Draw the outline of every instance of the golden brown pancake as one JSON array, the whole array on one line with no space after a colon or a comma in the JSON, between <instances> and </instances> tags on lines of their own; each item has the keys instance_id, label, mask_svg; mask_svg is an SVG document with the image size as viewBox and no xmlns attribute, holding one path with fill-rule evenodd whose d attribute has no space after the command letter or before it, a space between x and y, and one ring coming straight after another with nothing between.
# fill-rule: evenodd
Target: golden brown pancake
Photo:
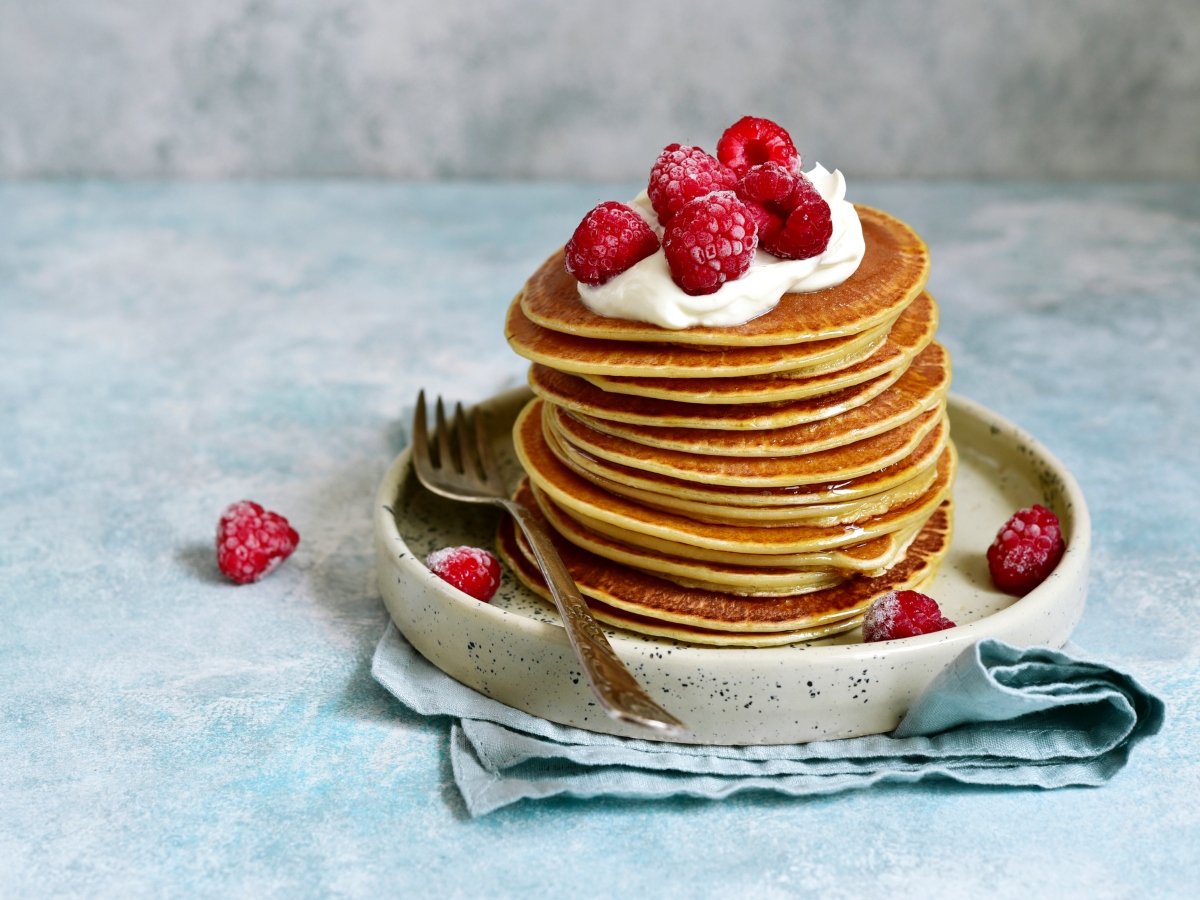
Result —
<instances>
[{"instance_id":1,"label":"golden brown pancake","mask_svg":"<svg viewBox=\"0 0 1200 900\"><path fill-rule=\"evenodd\" d=\"M910 546L904 559L882 576L871 578L857 576L833 588L793 597L750 599L681 586L602 558L571 544L550 528L550 536L594 614L604 622L603 606L652 620L648 625L672 623L706 631L762 636L800 630L803 624L846 623L887 591L910 588L930 580L949 546L952 517L952 506L947 500L932 516ZM498 549L519 578L539 596L550 597L544 581L520 545L511 518L505 517L499 529ZM699 633L679 638L695 643L717 643L716 635ZM612 623L636 631L648 631L622 621ZM783 643L813 639L809 637L796 637Z\"/></svg>"},{"instance_id":2,"label":"golden brown pancake","mask_svg":"<svg viewBox=\"0 0 1200 900\"><path fill-rule=\"evenodd\" d=\"M933 469L949 438L948 429L938 429L926 437L911 454L899 461L867 475L835 482L777 487L747 488L696 483L627 467L597 457L563 439L543 422L543 435L551 449L559 459L583 477L598 483L606 479L616 481L631 488L660 495L666 493L682 500L692 501L699 504L737 506L753 509L791 506L803 504L829 504L870 499L884 492L895 489Z\"/></svg>"},{"instance_id":3,"label":"golden brown pancake","mask_svg":"<svg viewBox=\"0 0 1200 900\"><path fill-rule=\"evenodd\" d=\"M839 286L808 294L786 294L770 312L738 327L697 327L673 331L647 323L602 316L589 310L580 300L575 279L565 269L561 250L552 255L525 285L520 301L529 320L547 329L585 337L624 341L667 342L730 347L747 346L778 346L857 334L890 320L916 297L927 280L929 269L929 249L909 226L873 208L857 206L867 250L855 274Z\"/></svg>"},{"instance_id":4,"label":"golden brown pancake","mask_svg":"<svg viewBox=\"0 0 1200 900\"><path fill-rule=\"evenodd\" d=\"M535 324L525 316L517 297L510 306L504 336L518 355L558 370L590 375L668 378L698 378L733 377L785 372L805 377L844 368L864 359L885 344L893 319L858 334L792 345L721 348L658 343L638 343L588 338L552 331Z\"/></svg>"},{"instance_id":5,"label":"golden brown pancake","mask_svg":"<svg viewBox=\"0 0 1200 900\"><path fill-rule=\"evenodd\" d=\"M849 444L800 456L772 458L754 458L695 454L647 446L593 430L560 409L535 399L531 404L544 419L559 437L596 456L625 466L685 480L708 484L761 487L799 485L850 479L876 471L908 456L931 431L948 427L943 404L890 431Z\"/></svg>"},{"instance_id":6,"label":"golden brown pancake","mask_svg":"<svg viewBox=\"0 0 1200 900\"><path fill-rule=\"evenodd\" d=\"M550 536L589 605L595 600L626 611L658 620L713 630L737 632L773 632L811 628L842 620L858 612L852 605L848 607L825 590L821 603L804 603L804 595L769 598L747 598L683 587L646 573L604 560L563 540L550 528ZM618 584L627 575L640 586L647 589L643 597L633 597L628 590L605 590L605 586ZM519 555L536 568L536 561L523 534L513 524ZM608 566L615 577L605 578L589 568L593 566ZM578 573L586 574L582 583Z\"/></svg>"},{"instance_id":7,"label":"golden brown pancake","mask_svg":"<svg viewBox=\"0 0 1200 900\"><path fill-rule=\"evenodd\" d=\"M938 307L930 294L922 293L897 319L884 344L868 357L847 367L815 375L773 374L732 378L690 378L620 377L584 374L587 381L606 391L650 398L700 404L775 403L812 397L858 385L905 366L932 341L938 324Z\"/></svg>"},{"instance_id":8,"label":"golden brown pancake","mask_svg":"<svg viewBox=\"0 0 1200 900\"><path fill-rule=\"evenodd\" d=\"M802 557L816 552L858 545L873 538L902 532L926 519L951 490L958 459L951 444L939 460L937 478L927 491L911 502L852 524L817 526L809 524L728 525L705 522L654 509L611 494L574 475L550 456L554 464L542 467L549 459L522 457L535 488L549 496L559 508L589 530L633 546L643 547L682 557L752 565L813 566ZM795 562L772 562L782 556L799 560Z\"/></svg>"},{"instance_id":9,"label":"golden brown pancake","mask_svg":"<svg viewBox=\"0 0 1200 900\"><path fill-rule=\"evenodd\" d=\"M925 493L910 503L852 525L816 526L808 524L775 524L768 526L718 525L646 507L627 498L609 493L563 464L551 450L532 412L514 431L514 446L520 463L535 485L589 529L644 547L639 535L731 553L770 554L795 554L846 546L883 534L899 531L917 519L927 517L951 486L957 459L951 446L938 461L938 477ZM620 530L615 534L610 525Z\"/></svg>"},{"instance_id":10,"label":"golden brown pancake","mask_svg":"<svg viewBox=\"0 0 1200 900\"><path fill-rule=\"evenodd\" d=\"M763 596L795 594L836 585L850 576L851 572L829 568L769 568L715 563L670 556L625 544L584 528L538 491L525 479L519 487L514 499L528 507L535 503L542 514L558 533L574 544L605 558L690 586L700 586L741 596Z\"/></svg>"},{"instance_id":11,"label":"golden brown pancake","mask_svg":"<svg viewBox=\"0 0 1200 900\"><path fill-rule=\"evenodd\" d=\"M546 436L551 449L560 460L578 474L607 491L628 498L645 506L689 517L702 522L731 525L755 524L765 526L803 523L822 526L854 523L912 501L927 491L937 475L936 465L930 465L912 478L890 489L862 498L842 502L779 506L738 506L699 502L667 493L657 493L626 485L579 469L555 449L553 435Z\"/></svg>"},{"instance_id":12,"label":"golden brown pancake","mask_svg":"<svg viewBox=\"0 0 1200 900\"><path fill-rule=\"evenodd\" d=\"M571 411L608 420L633 424L729 430L746 430L780 428L826 418L855 408L875 398L904 374L905 367L897 368L860 384L815 397L781 403L755 404L699 404L655 399L605 391L579 376L557 371L541 364L534 364L529 368L528 379L530 386L537 395Z\"/></svg>"},{"instance_id":13,"label":"golden brown pancake","mask_svg":"<svg viewBox=\"0 0 1200 900\"><path fill-rule=\"evenodd\" d=\"M792 632L754 633L730 632L699 628L651 618L611 607L593 598L585 597L590 611L599 622L631 632L705 646L753 648L779 646L815 640L851 630L861 624L863 617L860 613L819 627ZM523 536L516 532L510 520L506 519L500 526L497 542L498 555L531 592L552 604L551 595L539 569L522 552L526 545Z\"/></svg>"},{"instance_id":14,"label":"golden brown pancake","mask_svg":"<svg viewBox=\"0 0 1200 900\"><path fill-rule=\"evenodd\" d=\"M856 574L880 575L901 559L911 541L924 525L923 519L900 532L875 538L849 548L821 551L789 557L796 565L779 566L777 558L704 552L718 556L727 555L733 562L677 555L669 551L678 546L664 541L660 549L626 543L608 535L587 528L556 505L547 496L531 486L534 499L543 515L561 535L575 544L600 556L681 584L745 596L776 596L797 594L833 586Z\"/></svg>"},{"instance_id":15,"label":"golden brown pancake","mask_svg":"<svg viewBox=\"0 0 1200 900\"><path fill-rule=\"evenodd\" d=\"M936 342L922 351L897 382L869 403L825 419L776 429L729 431L624 423L568 412L593 430L649 446L700 454L745 457L778 457L803 455L847 444L885 432L908 422L942 402L949 387L951 378L949 354Z\"/></svg>"}]
</instances>

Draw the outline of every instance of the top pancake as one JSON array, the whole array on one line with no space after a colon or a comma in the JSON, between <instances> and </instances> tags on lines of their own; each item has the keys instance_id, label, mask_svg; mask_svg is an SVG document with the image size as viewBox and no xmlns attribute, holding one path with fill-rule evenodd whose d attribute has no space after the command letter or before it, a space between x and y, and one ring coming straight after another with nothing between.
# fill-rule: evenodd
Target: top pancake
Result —
<instances>
[{"instance_id":1,"label":"top pancake","mask_svg":"<svg viewBox=\"0 0 1200 900\"><path fill-rule=\"evenodd\" d=\"M558 370L588 375L669 378L723 378L781 373L802 377L843 369L869 356L886 341L894 319L889 319L860 333L816 341L773 346L717 347L622 341L581 337L547 329L531 321L525 314L519 300L513 300L507 317L505 336L514 351L525 358Z\"/></svg>"},{"instance_id":2,"label":"top pancake","mask_svg":"<svg viewBox=\"0 0 1200 900\"><path fill-rule=\"evenodd\" d=\"M846 282L833 288L806 294L786 294L773 310L743 325L728 327L699 326L675 331L648 323L602 316L589 310L580 299L576 281L565 269L562 249L551 256L527 283L519 301L525 314L534 323L550 330L586 337L625 341L645 341L730 347L777 346L858 334L891 320L919 294L928 277L930 265L928 247L908 225L874 208L857 206L867 250L858 269Z\"/></svg>"}]
</instances>

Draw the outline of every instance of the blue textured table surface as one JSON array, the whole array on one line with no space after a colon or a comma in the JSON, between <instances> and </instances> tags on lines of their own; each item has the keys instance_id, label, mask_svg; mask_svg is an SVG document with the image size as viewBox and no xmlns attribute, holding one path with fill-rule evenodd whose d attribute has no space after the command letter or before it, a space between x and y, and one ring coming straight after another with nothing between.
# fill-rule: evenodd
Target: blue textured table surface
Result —
<instances>
[{"instance_id":1,"label":"blue textured table surface","mask_svg":"<svg viewBox=\"0 0 1200 900\"><path fill-rule=\"evenodd\" d=\"M1096 542L1089 606L1074 640L1158 689L1168 702L1168 725L1108 787L1043 793L923 784L801 801L745 794L724 802L554 801L516 806L475 822L466 818L446 763L448 723L410 715L369 678L369 659L386 618L374 581L370 512L373 491L404 437L418 387L471 401L522 381L524 366L502 340L502 313L518 286L596 200L631 195L632 186L320 184L59 184L0 184L0 895L103 896L663 895L855 897L885 889L891 897L1192 895L1200 873L1200 393L1200 184L1080 185L852 184L852 197L908 219L931 244L943 339L954 355L956 389L1026 426L1073 469L1091 502ZM225 583L215 568L211 535L222 507L246 496L287 515L303 536L297 555L265 582L242 588Z\"/></svg>"}]
</instances>

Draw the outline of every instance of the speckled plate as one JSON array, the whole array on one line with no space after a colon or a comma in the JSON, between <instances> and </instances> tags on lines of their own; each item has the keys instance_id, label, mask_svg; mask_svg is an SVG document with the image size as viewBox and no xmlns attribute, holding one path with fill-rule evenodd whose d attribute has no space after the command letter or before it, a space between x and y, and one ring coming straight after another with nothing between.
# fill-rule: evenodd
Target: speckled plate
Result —
<instances>
[{"instance_id":1,"label":"speckled plate","mask_svg":"<svg viewBox=\"0 0 1200 900\"><path fill-rule=\"evenodd\" d=\"M1085 604L1091 534L1088 512L1080 489L1067 469L1031 436L982 406L952 394L949 403L952 434L962 457L955 489L955 534L949 555L928 591L959 626L944 632L885 643L863 644L858 630L827 639L778 648L732 649L705 648L608 629L614 648L653 695L692 729L683 742L731 744L789 743L889 732L929 681L973 641L992 636L1019 645L1063 645L1080 618ZM461 682L504 703L550 720L600 732L645 738L645 732L609 719L599 710L581 677L556 612L506 572L500 589L490 605L474 600L431 574L422 561L434 548L464 544L492 548L498 511L437 499L418 485L405 450L390 467L377 495L375 527L379 587L391 616L408 640L430 661ZM984 554L997 529L1015 509L1037 502L1047 505L1061 517L1068 546L1064 558L1048 580L1019 601L992 588ZM521 474L509 437L511 423L530 394L524 387L485 401L503 471L513 485Z\"/></svg>"}]
</instances>

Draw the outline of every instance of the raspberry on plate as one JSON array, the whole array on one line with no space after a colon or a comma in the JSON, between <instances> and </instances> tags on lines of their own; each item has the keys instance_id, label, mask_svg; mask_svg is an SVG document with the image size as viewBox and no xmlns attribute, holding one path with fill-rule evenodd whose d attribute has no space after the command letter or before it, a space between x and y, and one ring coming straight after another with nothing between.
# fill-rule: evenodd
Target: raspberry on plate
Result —
<instances>
[{"instance_id":1,"label":"raspberry on plate","mask_svg":"<svg viewBox=\"0 0 1200 900\"><path fill-rule=\"evenodd\" d=\"M912 590L890 591L875 601L865 614L862 626L864 642L873 642L893 640L931 633L955 627L955 623L943 616L936 601L924 594Z\"/></svg>"},{"instance_id":2,"label":"raspberry on plate","mask_svg":"<svg viewBox=\"0 0 1200 900\"><path fill-rule=\"evenodd\" d=\"M1006 593L1022 596L1044 581L1055 568L1065 552L1065 545L1059 520L1055 514L1041 505L1036 504L1032 507L1019 510L1003 526L987 552L988 565L995 586Z\"/></svg>"},{"instance_id":3,"label":"raspberry on plate","mask_svg":"<svg viewBox=\"0 0 1200 900\"><path fill-rule=\"evenodd\" d=\"M752 166L739 181L737 191L739 198L765 204L784 204L790 199L797 188L798 175L778 163L769 161L763 164Z\"/></svg>"},{"instance_id":4,"label":"raspberry on plate","mask_svg":"<svg viewBox=\"0 0 1200 900\"><path fill-rule=\"evenodd\" d=\"M685 204L667 227L664 235L663 248L674 282L690 296L714 293L726 282L740 278L749 267L757 245L757 225L751 213L732 191L720 191L697 198Z\"/></svg>"},{"instance_id":5,"label":"raspberry on plate","mask_svg":"<svg viewBox=\"0 0 1200 900\"><path fill-rule=\"evenodd\" d=\"M565 263L567 271L580 281L593 286L602 284L656 252L659 247L658 237L642 217L631 206L613 201L606 201L593 208L582 220L565 247Z\"/></svg>"},{"instance_id":6,"label":"raspberry on plate","mask_svg":"<svg viewBox=\"0 0 1200 900\"><path fill-rule=\"evenodd\" d=\"M739 178L744 177L752 167L768 162L773 162L792 172L800 172L801 158L788 132L769 119L746 116L725 130L717 145L717 156L719 161L734 171Z\"/></svg>"},{"instance_id":7,"label":"raspberry on plate","mask_svg":"<svg viewBox=\"0 0 1200 900\"><path fill-rule=\"evenodd\" d=\"M805 178L801 177L797 179L795 191L786 203L791 209L783 228L769 245L764 241L764 247L774 255L789 259L806 259L817 256L825 251L832 235L832 219L830 207L813 185Z\"/></svg>"},{"instance_id":8,"label":"raspberry on plate","mask_svg":"<svg viewBox=\"0 0 1200 900\"><path fill-rule=\"evenodd\" d=\"M217 565L224 574L238 584L255 582L270 573L292 554L300 540L298 533L289 525L287 519L273 512L265 511L261 505L250 501L240 501L228 507L219 520L216 536Z\"/></svg>"},{"instance_id":9,"label":"raspberry on plate","mask_svg":"<svg viewBox=\"0 0 1200 900\"><path fill-rule=\"evenodd\" d=\"M662 151L651 170L647 191L652 204L661 224L666 226L685 204L694 199L715 191L735 189L737 182L736 175L700 148L670 144Z\"/></svg>"},{"instance_id":10,"label":"raspberry on plate","mask_svg":"<svg viewBox=\"0 0 1200 900\"><path fill-rule=\"evenodd\" d=\"M426 564L431 571L448 583L478 600L488 602L493 598L499 586L501 578L501 569L497 558L489 551L467 546L436 550L427 557Z\"/></svg>"}]
</instances>

